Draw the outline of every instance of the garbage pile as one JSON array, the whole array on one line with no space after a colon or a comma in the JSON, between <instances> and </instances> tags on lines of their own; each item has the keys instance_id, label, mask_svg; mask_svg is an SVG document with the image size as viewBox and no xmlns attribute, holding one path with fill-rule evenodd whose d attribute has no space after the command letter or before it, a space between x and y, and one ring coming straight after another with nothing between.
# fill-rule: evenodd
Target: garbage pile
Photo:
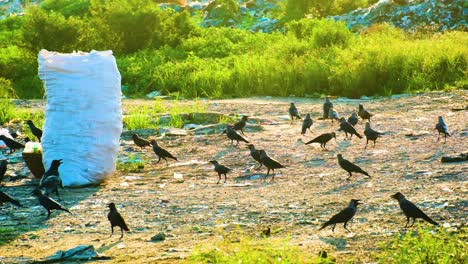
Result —
<instances>
[{"instance_id":1,"label":"garbage pile","mask_svg":"<svg viewBox=\"0 0 468 264\"><path fill-rule=\"evenodd\" d=\"M401 5L392 0L380 0L379 2L367 8L363 8L355 10L346 14L332 17L335 21L339 20L345 22L349 28L368 27L376 23L388 23L406 30L415 30L423 28L429 28L433 30L443 31L450 30L468 30L468 25L467 21L468 13L468 6L464 0L418 0L410 1L406 4Z\"/></svg>"}]
</instances>

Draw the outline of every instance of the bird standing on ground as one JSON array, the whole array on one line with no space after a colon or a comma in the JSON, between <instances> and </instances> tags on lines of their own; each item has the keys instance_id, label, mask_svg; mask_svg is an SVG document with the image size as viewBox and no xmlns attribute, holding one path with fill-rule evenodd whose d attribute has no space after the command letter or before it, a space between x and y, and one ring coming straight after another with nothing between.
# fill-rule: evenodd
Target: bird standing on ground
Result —
<instances>
[{"instance_id":1,"label":"bird standing on ground","mask_svg":"<svg viewBox=\"0 0 468 264\"><path fill-rule=\"evenodd\" d=\"M280 163L276 160L270 157L266 154L265 150L260 150L260 159L263 165L266 165L264 166L268 168L267 173L264 179L264 181L269 174L270 170L273 172L272 181L274 181L275 172L273 171L276 169L285 168L285 166Z\"/></svg>"},{"instance_id":2,"label":"bird standing on ground","mask_svg":"<svg viewBox=\"0 0 468 264\"><path fill-rule=\"evenodd\" d=\"M438 132L438 142L440 138L440 134L443 133L444 135L444 144L446 141L447 136L451 136L450 135L447 124L444 121L442 116L439 116L438 118L438 122L435 127L435 128Z\"/></svg>"},{"instance_id":3,"label":"bird standing on ground","mask_svg":"<svg viewBox=\"0 0 468 264\"><path fill-rule=\"evenodd\" d=\"M329 111L332 107L333 109L333 104L328 96L325 99L325 103L323 105L323 119L328 119L329 117Z\"/></svg>"},{"instance_id":4,"label":"bird standing on ground","mask_svg":"<svg viewBox=\"0 0 468 264\"><path fill-rule=\"evenodd\" d=\"M340 118L338 113L332 108L330 108L329 111L328 118L332 120L332 124L334 120L339 120Z\"/></svg>"},{"instance_id":5,"label":"bird standing on ground","mask_svg":"<svg viewBox=\"0 0 468 264\"><path fill-rule=\"evenodd\" d=\"M260 151L254 148L256 147L252 144L249 144L248 147L250 151L251 156L261 165L256 169L258 169L262 167L262 163L260 157Z\"/></svg>"},{"instance_id":6,"label":"bird standing on ground","mask_svg":"<svg viewBox=\"0 0 468 264\"><path fill-rule=\"evenodd\" d=\"M349 177L346 179L348 180L351 178L352 174L352 172L360 173L365 175L369 177L369 178L371 177L368 173L363 170L358 166L343 158L342 155L343 154L337 154L338 162L341 168L348 172L349 173Z\"/></svg>"},{"instance_id":7,"label":"bird standing on ground","mask_svg":"<svg viewBox=\"0 0 468 264\"><path fill-rule=\"evenodd\" d=\"M358 117L356 112L354 110L352 114L347 120L351 125L355 126L358 122Z\"/></svg>"},{"instance_id":8,"label":"bird standing on ground","mask_svg":"<svg viewBox=\"0 0 468 264\"><path fill-rule=\"evenodd\" d=\"M147 146L151 146L151 143L148 141L140 137L136 134L133 134L132 137L134 143L142 149L146 147Z\"/></svg>"},{"instance_id":9,"label":"bird standing on ground","mask_svg":"<svg viewBox=\"0 0 468 264\"><path fill-rule=\"evenodd\" d=\"M332 138L335 138L336 141L336 133L334 132L330 132L332 133L326 133L319 136L311 140L304 144L306 144L307 145L313 143L320 143L321 148L327 150L326 145Z\"/></svg>"},{"instance_id":10,"label":"bird standing on ground","mask_svg":"<svg viewBox=\"0 0 468 264\"><path fill-rule=\"evenodd\" d=\"M44 174L41 179L39 183L39 188L44 191L44 194L48 196L52 193L56 193L58 198L59 196L58 187L64 189L64 187L61 179L59 175L59 167L62 163L62 159L58 159L60 160L53 160L49 168Z\"/></svg>"},{"instance_id":11,"label":"bird standing on ground","mask_svg":"<svg viewBox=\"0 0 468 264\"><path fill-rule=\"evenodd\" d=\"M305 134L307 129L309 129L310 132L310 127L312 126L313 122L313 121L310 116L310 114L307 114L304 120L303 121L301 134L303 135Z\"/></svg>"},{"instance_id":12,"label":"bird standing on ground","mask_svg":"<svg viewBox=\"0 0 468 264\"><path fill-rule=\"evenodd\" d=\"M36 127L32 120L27 120L26 122L30 129L33 135L37 138L40 143L41 141L41 140L43 132L42 130Z\"/></svg>"},{"instance_id":13,"label":"bird standing on ground","mask_svg":"<svg viewBox=\"0 0 468 264\"><path fill-rule=\"evenodd\" d=\"M22 144L14 140L3 135L0 135L0 140L2 140L7 146L10 150L10 154L14 151L18 149L20 149L26 147Z\"/></svg>"},{"instance_id":14,"label":"bird standing on ground","mask_svg":"<svg viewBox=\"0 0 468 264\"><path fill-rule=\"evenodd\" d=\"M405 226L406 228L408 225L411 217L413 221L410 227L411 227L415 224L416 218L421 218L426 221L434 225L438 226L439 224L430 218L421 210L418 207L408 200L406 198L402 193L398 192L395 194L391 195L391 197L397 200L401 209L407 218L407 222Z\"/></svg>"},{"instance_id":15,"label":"bird standing on ground","mask_svg":"<svg viewBox=\"0 0 468 264\"><path fill-rule=\"evenodd\" d=\"M33 190L32 194L38 198L39 202L47 211L48 212L47 219L50 217L51 213L51 211L55 210L59 210L67 212L71 214L71 212L67 209L65 208L56 201L41 193L40 189L37 188Z\"/></svg>"},{"instance_id":16,"label":"bird standing on ground","mask_svg":"<svg viewBox=\"0 0 468 264\"><path fill-rule=\"evenodd\" d=\"M108 214L108 220L110 221L111 227L111 237L113 234L114 230L114 226L118 226L121 230L121 235L120 239L124 238L123 237L123 231L130 231L128 227L123 218L117 210L115 204L111 202L107 206L110 210Z\"/></svg>"},{"instance_id":17,"label":"bird standing on ground","mask_svg":"<svg viewBox=\"0 0 468 264\"><path fill-rule=\"evenodd\" d=\"M294 103L292 101L290 104L289 111L288 109L291 120L291 123L294 119L294 118L298 119L302 119L298 112L298 111Z\"/></svg>"},{"instance_id":18,"label":"bird standing on ground","mask_svg":"<svg viewBox=\"0 0 468 264\"><path fill-rule=\"evenodd\" d=\"M350 230L346 228L347 224L354 216L357 210L357 205L362 203L358 202L361 200L353 199L352 199L349 204L347 208L344 209L337 214L333 216L330 220L323 224L321 228L318 230L321 230L330 225L333 225L332 230L333 233L337 223L344 223L344 230L345 228L348 232L352 232Z\"/></svg>"},{"instance_id":19,"label":"bird standing on ground","mask_svg":"<svg viewBox=\"0 0 468 264\"><path fill-rule=\"evenodd\" d=\"M244 135L243 129L246 125L246 122L248 118L249 117L245 115L243 116L242 116L241 120L234 124L233 129L237 131L240 130L243 135Z\"/></svg>"},{"instance_id":20,"label":"bird standing on ground","mask_svg":"<svg viewBox=\"0 0 468 264\"><path fill-rule=\"evenodd\" d=\"M234 140L236 140L237 141L236 146L239 144L239 141L242 141L246 143L248 143L250 142L236 131L234 130L232 126L228 125L227 124L225 132L227 136L231 141L231 145L232 145Z\"/></svg>"},{"instance_id":21,"label":"bird standing on ground","mask_svg":"<svg viewBox=\"0 0 468 264\"><path fill-rule=\"evenodd\" d=\"M344 131L345 133L345 139L349 138L348 137L348 133L350 134L350 138L349 139L351 140L353 135L357 135L356 136L361 139L362 137L350 123L345 120L345 118L341 118L340 127L339 131Z\"/></svg>"},{"instance_id":22,"label":"bird standing on ground","mask_svg":"<svg viewBox=\"0 0 468 264\"><path fill-rule=\"evenodd\" d=\"M363 121L367 119L370 123L370 118L374 115L372 114L366 110L362 104L359 104L358 114L363 120Z\"/></svg>"},{"instance_id":23,"label":"bird standing on ground","mask_svg":"<svg viewBox=\"0 0 468 264\"><path fill-rule=\"evenodd\" d=\"M158 156L158 160L157 163L159 163L161 159L164 159L166 161L166 165L168 165L168 162L166 158L174 159L174 160L178 161L178 159L166 150L158 146L156 140L151 140L151 144L153 145L153 149L154 153Z\"/></svg>"},{"instance_id":24,"label":"bird standing on ground","mask_svg":"<svg viewBox=\"0 0 468 264\"><path fill-rule=\"evenodd\" d=\"M384 133L373 130L370 126L370 123L366 123L365 126L364 134L366 137L366 147L364 148L367 148L368 142L370 140L374 142L374 146L375 148L375 143L378 137L379 138Z\"/></svg>"},{"instance_id":25,"label":"bird standing on ground","mask_svg":"<svg viewBox=\"0 0 468 264\"><path fill-rule=\"evenodd\" d=\"M1 160L0 163L0 183L1 183L5 175L6 174L8 161L6 160Z\"/></svg>"},{"instance_id":26,"label":"bird standing on ground","mask_svg":"<svg viewBox=\"0 0 468 264\"><path fill-rule=\"evenodd\" d=\"M224 183L226 183L227 179L227 173L231 172L233 170L225 166L218 163L218 161L214 160L210 161L208 161L214 165L214 169L218 174L218 176L219 178L217 183L218 185L221 179L221 175L223 175L224 173L225 178Z\"/></svg>"},{"instance_id":27,"label":"bird standing on ground","mask_svg":"<svg viewBox=\"0 0 468 264\"><path fill-rule=\"evenodd\" d=\"M8 202L13 204L19 207L23 207L22 206L19 201L16 200L11 197L7 194L1 191L0 192L0 206L4 205L2 204Z\"/></svg>"}]
</instances>

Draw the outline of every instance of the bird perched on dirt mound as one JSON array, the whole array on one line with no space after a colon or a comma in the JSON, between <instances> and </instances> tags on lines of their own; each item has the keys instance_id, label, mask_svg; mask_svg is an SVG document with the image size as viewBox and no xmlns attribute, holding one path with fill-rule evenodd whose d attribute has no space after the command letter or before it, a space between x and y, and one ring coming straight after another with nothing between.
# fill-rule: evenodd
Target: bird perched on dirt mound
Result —
<instances>
[{"instance_id":1,"label":"bird perched on dirt mound","mask_svg":"<svg viewBox=\"0 0 468 264\"><path fill-rule=\"evenodd\" d=\"M40 143L41 141L41 140L43 132L42 130L36 127L32 120L27 120L26 122L30 129L33 135L37 138Z\"/></svg>"},{"instance_id":2,"label":"bird perched on dirt mound","mask_svg":"<svg viewBox=\"0 0 468 264\"><path fill-rule=\"evenodd\" d=\"M439 142L441 132L443 135L444 133L444 144L446 141L447 136L451 136L450 135L447 124L444 121L442 116L439 116L438 118L438 122L435 127L435 128L438 132L438 140Z\"/></svg>"},{"instance_id":3,"label":"bird perched on dirt mound","mask_svg":"<svg viewBox=\"0 0 468 264\"><path fill-rule=\"evenodd\" d=\"M273 172L272 181L274 181L275 172L273 171L276 169L285 168L285 166L280 163L276 160L270 157L266 154L265 150L260 150L260 159L263 165L264 164L266 168L267 166L267 173L264 179L264 181L269 174L270 170Z\"/></svg>"},{"instance_id":4,"label":"bird perched on dirt mound","mask_svg":"<svg viewBox=\"0 0 468 264\"><path fill-rule=\"evenodd\" d=\"M7 146L10 150L10 155L14 151L18 149L21 149L25 147L24 145L14 140L3 135L0 135L0 140L2 140Z\"/></svg>"},{"instance_id":5,"label":"bird perched on dirt mound","mask_svg":"<svg viewBox=\"0 0 468 264\"><path fill-rule=\"evenodd\" d=\"M350 230L346 228L347 224L354 216L357 210L357 205L362 203L359 203L360 200L354 199L352 199L349 204L347 208L344 209L337 214L333 216L330 220L323 224L321 228L318 230L321 230L328 226L333 225L332 230L333 233L337 223L344 223L344 230L345 228L348 232L352 232Z\"/></svg>"},{"instance_id":6,"label":"bird perched on dirt mound","mask_svg":"<svg viewBox=\"0 0 468 264\"><path fill-rule=\"evenodd\" d=\"M132 137L134 143L142 149L146 147L147 146L151 146L151 143L148 141L140 137L136 134L133 134Z\"/></svg>"},{"instance_id":7,"label":"bird perched on dirt mound","mask_svg":"<svg viewBox=\"0 0 468 264\"><path fill-rule=\"evenodd\" d=\"M360 173L365 175L369 177L369 178L371 177L368 173L363 170L358 166L343 158L342 154L337 154L338 162L341 168L343 169L349 173L349 177L346 179L348 180L351 178L352 174L352 172Z\"/></svg>"},{"instance_id":8,"label":"bird perched on dirt mound","mask_svg":"<svg viewBox=\"0 0 468 264\"><path fill-rule=\"evenodd\" d=\"M358 114L363 120L363 121L367 119L370 123L370 118L374 115L372 114L366 110L362 104L359 104Z\"/></svg>"},{"instance_id":9,"label":"bird perched on dirt mound","mask_svg":"<svg viewBox=\"0 0 468 264\"><path fill-rule=\"evenodd\" d=\"M58 159L60 160L53 160L49 168L44 174L41 179L39 185L40 190L44 192L44 194L48 196L52 193L56 193L58 198L59 196L58 187L64 189L64 187L61 179L59 175L59 167L62 163L62 159Z\"/></svg>"},{"instance_id":10,"label":"bird perched on dirt mound","mask_svg":"<svg viewBox=\"0 0 468 264\"><path fill-rule=\"evenodd\" d=\"M111 202L107 206L110 210L108 214L108 220L110 221L111 227L111 237L113 234L114 230L114 226L118 226L120 228L121 232L120 240L121 239L123 238L123 231L130 231L128 227L123 218L117 210L115 204Z\"/></svg>"},{"instance_id":11,"label":"bird perched on dirt mound","mask_svg":"<svg viewBox=\"0 0 468 264\"><path fill-rule=\"evenodd\" d=\"M370 126L370 123L366 123L365 126L364 134L366 137L366 144L365 148L367 148L368 142L370 140L374 142L374 146L375 148L375 143L377 139L378 138L382 135L384 135L384 133L373 130Z\"/></svg>"},{"instance_id":12,"label":"bird perched on dirt mound","mask_svg":"<svg viewBox=\"0 0 468 264\"><path fill-rule=\"evenodd\" d=\"M225 166L218 163L218 161L214 160L210 161L208 161L214 165L214 169L218 174L218 176L219 178L217 183L218 185L221 179L221 175L223 175L224 173L225 178L224 182L228 181L227 180L227 173L231 172L233 170Z\"/></svg>"},{"instance_id":13,"label":"bird perched on dirt mound","mask_svg":"<svg viewBox=\"0 0 468 264\"><path fill-rule=\"evenodd\" d=\"M161 159L164 159L166 161L166 165L168 165L168 162L166 158L174 159L174 160L178 161L178 159L166 150L158 146L156 140L151 140L151 144L153 145L153 149L154 153L158 156L158 160L157 163L159 163Z\"/></svg>"},{"instance_id":14,"label":"bird perched on dirt mound","mask_svg":"<svg viewBox=\"0 0 468 264\"><path fill-rule=\"evenodd\" d=\"M332 107L333 109L333 104L328 96L325 99L325 103L323 105L323 119L328 119L329 117L329 111Z\"/></svg>"},{"instance_id":15,"label":"bird perched on dirt mound","mask_svg":"<svg viewBox=\"0 0 468 264\"><path fill-rule=\"evenodd\" d=\"M23 207L22 206L19 201L16 200L11 197L7 194L1 191L0 192L0 206L4 205L2 204L8 202L13 204L19 207Z\"/></svg>"},{"instance_id":16,"label":"bird perched on dirt mound","mask_svg":"<svg viewBox=\"0 0 468 264\"><path fill-rule=\"evenodd\" d=\"M290 106L288 111L292 122L293 121L295 117L296 121L298 119L302 119L298 112L298 111L294 103L292 102L291 101Z\"/></svg>"},{"instance_id":17,"label":"bird perched on dirt mound","mask_svg":"<svg viewBox=\"0 0 468 264\"><path fill-rule=\"evenodd\" d=\"M421 218L426 221L434 225L438 226L439 224L430 218L423 212L418 207L408 200L406 198L402 193L398 192L395 194L391 195L391 197L397 200L401 209L407 218L407 222L405 226L406 228L408 225L411 217L413 221L410 227L411 227L415 224L416 218Z\"/></svg>"},{"instance_id":18,"label":"bird perched on dirt mound","mask_svg":"<svg viewBox=\"0 0 468 264\"><path fill-rule=\"evenodd\" d=\"M257 150L253 144L249 144L248 147L250 151L251 156L261 165L256 169L258 169L262 167L262 163L260 157L260 150Z\"/></svg>"},{"instance_id":19,"label":"bird perched on dirt mound","mask_svg":"<svg viewBox=\"0 0 468 264\"><path fill-rule=\"evenodd\" d=\"M232 145L234 140L236 140L237 143L236 146L239 144L239 141L242 141L246 143L248 143L250 142L236 131L234 130L232 126L228 125L227 124L225 131L222 133L226 133L227 137L231 140L231 145Z\"/></svg>"},{"instance_id":20,"label":"bird perched on dirt mound","mask_svg":"<svg viewBox=\"0 0 468 264\"><path fill-rule=\"evenodd\" d=\"M332 133L325 133L311 140L304 144L306 144L306 145L314 143L320 143L321 148L327 150L326 145L332 138L335 138L336 141L336 133L334 132L330 132Z\"/></svg>"},{"instance_id":21,"label":"bird perched on dirt mound","mask_svg":"<svg viewBox=\"0 0 468 264\"><path fill-rule=\"evenodd\" d=\"M352 114L350 117L349 116L347 120L351 125L355 126L358 122L358 117L356 112L354 110Z\"/></svg>"},{"instance_id":22,"label":"bird perched on dirt mound","mask_svg":"<svg viewBox=\"0 0 468 264\"><path fill-rule=\"evenodd\" d=\"M310 132L310 127L312 126L313 122L313 121L310 116L310 114L307 114L305 119L303 121L301 133L303 135L305 134L307 129L309 129Z\"/></svg>"},{"instance_id":23,"label":"bird perched on dirt mound","mask_svg":"<svg viewBox=\"0 0 468 264\"><path fill-rule=\"evenodd\" d=\"M246 125L246 121L247 123L248 116L244 115L245 116L242 116L241 120L234 124L233 129L237 131L240 130L243 135L244 135L243 129Z\"/></svg>"},{"instance_id":24,"label":"bird perched on dirt mound","mask_svg":"<svg viewBox=\"0 0 468 264\"><path fill-rule=\"evenodd\" d=\"M344 131L345 133L345 139L349 138L348 137L348 133L350 134L350 138L349 139L351 140L353 135L355 135L359 138L361 139L362 137L350 123L345 120L345 118L341 118L340 127L339 131Z\"/></svg>"},{"instance_id":25,"label":"bird perched on dirt mound","mask_svg":"<svg viewBox=\"0 0 468 264\"><path fill-rule=\"evenodd\" d=\"M38 198L40 204L46 209L48 213L47 218L49 218L51 214L51 211L55 210L59 210L67 212L71 214L71 212L67 209L65 208L56 201L41 193L40 189L37 188L33 190L32 194Z\"/></svg>"}]
</instances>

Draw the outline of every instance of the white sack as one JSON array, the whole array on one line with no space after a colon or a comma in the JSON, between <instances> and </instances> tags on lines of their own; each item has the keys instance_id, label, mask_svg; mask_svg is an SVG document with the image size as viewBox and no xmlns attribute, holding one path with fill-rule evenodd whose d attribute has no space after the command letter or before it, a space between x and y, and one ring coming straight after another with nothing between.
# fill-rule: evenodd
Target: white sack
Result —
<instances>
[{"instance_id":1,"label":"white sack","mask_svg":"<svg viewBox=\"0 0 468 264\"><path fill-rule=\"evenodd\" d=\"M53 159L63 159L63 163L59 168L60 175L65 186L81 186L101 182L115 171L117 154L119 147L119 140L122 130L121 93L121 78L112 51L96 51L65 54L41 50L38 57L39 67L39 77L44 82L47 101L42 141L44 165L47 171Z\"/></svg>"}]
</instances>

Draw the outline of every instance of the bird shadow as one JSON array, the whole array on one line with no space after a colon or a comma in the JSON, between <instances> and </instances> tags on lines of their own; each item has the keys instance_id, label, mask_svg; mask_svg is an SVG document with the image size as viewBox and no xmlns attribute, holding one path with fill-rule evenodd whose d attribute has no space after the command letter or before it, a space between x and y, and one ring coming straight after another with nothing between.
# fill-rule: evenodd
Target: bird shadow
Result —
<instances>
[{"instance_id":1,"label":"bird shadow","mask_svg":"<svg viewBox=\"0 0 468 264\"><path fill-rule=\"evenodd\" d=\"M369 181L363 180L358 180L360 181L346 183L343 185L339 186L324 193L325 194L332 194L339 193L345 190L351 189L365 184Z\"/></svg>"},{"instance_id":2,"label":"bird shadow","mask_svg":"<svg viewBox=\"0 0 468 264\"><path fill-rule=\"evenodd\" d=\"M344 250L346 247L347 243L345 239L341 237L340 238L328 237L319 237L319 239L325 243L329 244L336 247L337 250Z\"/></svg>"}]
</instances>

